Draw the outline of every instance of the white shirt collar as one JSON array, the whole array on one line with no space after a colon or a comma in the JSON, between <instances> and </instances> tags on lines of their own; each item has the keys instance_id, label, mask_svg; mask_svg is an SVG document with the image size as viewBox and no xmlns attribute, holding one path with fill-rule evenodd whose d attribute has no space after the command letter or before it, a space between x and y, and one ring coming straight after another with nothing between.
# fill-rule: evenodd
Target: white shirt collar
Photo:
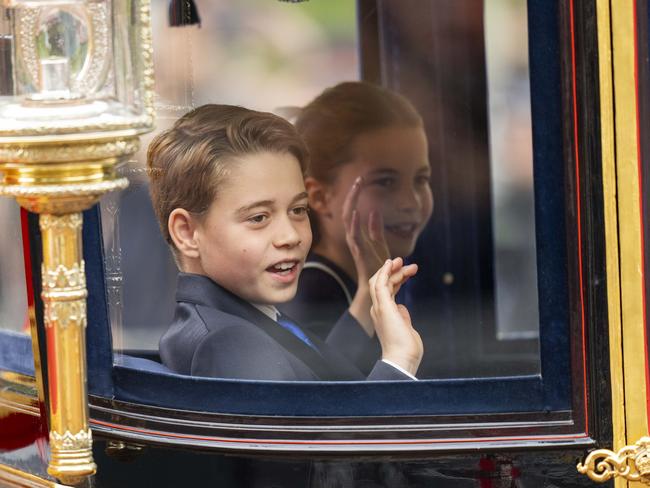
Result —
<instances>
[{"instance_id":1,"label":"white shirt collar","mask_svg":"<svg viewBox=\"0 0 650 488\"><path fill-rule=\"evenodd\" d=\"M259 304L251 303L253 306L270 318L276 322L280 313L276 307L271 305L265 304Z\"/></svg>"}]
</instances>

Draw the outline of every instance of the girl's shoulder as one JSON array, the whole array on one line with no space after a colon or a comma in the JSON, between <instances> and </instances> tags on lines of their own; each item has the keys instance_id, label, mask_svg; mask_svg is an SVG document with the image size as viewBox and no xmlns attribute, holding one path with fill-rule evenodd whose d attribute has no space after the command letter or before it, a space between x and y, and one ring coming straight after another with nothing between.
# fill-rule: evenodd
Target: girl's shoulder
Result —
<instances>
[{"instance_id":1,"label":"girl's shoulder","mask_svg":"<svg viewBox=\"0 0 650 488\"><path fill-rule=\"evenodd\" d=\"M305 263L300 279L299 292L301 291L330 298L334 295L340 295L349 305L356 291L356 285L352 279L342 270L335 264L323 257L312 253L308 257Z\"/></svg>"}]
</instances>

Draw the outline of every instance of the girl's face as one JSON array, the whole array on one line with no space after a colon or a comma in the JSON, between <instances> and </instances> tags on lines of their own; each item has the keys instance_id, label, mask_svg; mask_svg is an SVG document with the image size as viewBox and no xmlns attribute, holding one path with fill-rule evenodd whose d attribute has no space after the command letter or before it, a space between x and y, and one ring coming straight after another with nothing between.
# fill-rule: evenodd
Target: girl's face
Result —
<instances>
[{"instance_id":1,"label":"girl's face","mask_svg":"<svg viewBox=\"0 0 650 488\"><path fill-rule=\"evenodd\" d=\"M341 167L335 181L326 188L329 223L327 234L341 245L345 245L345 234L342 216L343 206L347 194L358 176L364 178L357 208L362 227L367 229L368 216L373 209L382 215L385 239L392 257L407 256L413 252L417 239L432 214L433 198L429 183L431 173L428 157L428 149L426 136L422 128L386 128L360 135L353 143L353 161Z\"/></svg>"}]
</instances>

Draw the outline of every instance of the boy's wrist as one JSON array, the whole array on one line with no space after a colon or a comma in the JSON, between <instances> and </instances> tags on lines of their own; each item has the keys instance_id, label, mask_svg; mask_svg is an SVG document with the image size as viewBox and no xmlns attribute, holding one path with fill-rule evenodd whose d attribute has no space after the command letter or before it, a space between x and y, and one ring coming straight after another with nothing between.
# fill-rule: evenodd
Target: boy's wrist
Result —
<instances>
[{"instance_id":1,"label":"boy's wrist","mask_svg":"<svg viewBox=\"0 0 650 488\"><path fill-rule=\"evenodd\" d=\"M398 366L412 375L415 376L421 361L421 357L418 358L398 353L389 352L382 355L382 360L392 363Z\"/></svg>"}]
</instances>

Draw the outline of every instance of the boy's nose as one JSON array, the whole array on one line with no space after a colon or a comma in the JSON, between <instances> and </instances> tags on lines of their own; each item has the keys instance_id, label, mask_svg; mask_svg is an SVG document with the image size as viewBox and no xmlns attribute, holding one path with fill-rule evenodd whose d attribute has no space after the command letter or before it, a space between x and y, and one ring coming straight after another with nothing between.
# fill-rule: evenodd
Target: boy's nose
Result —
<instances>
[{"instance_id":1,"label":"boy's nose","mask_svg":"<svg viewBox=\"0 0 650 488\"><path fill-rule=\"evenodd\" d=\"M289 221L284 223L278 228L274 242L276 247L294 247L301 243L301 236L295 227L292 222Z\"/></svg>"}]
</instances>

